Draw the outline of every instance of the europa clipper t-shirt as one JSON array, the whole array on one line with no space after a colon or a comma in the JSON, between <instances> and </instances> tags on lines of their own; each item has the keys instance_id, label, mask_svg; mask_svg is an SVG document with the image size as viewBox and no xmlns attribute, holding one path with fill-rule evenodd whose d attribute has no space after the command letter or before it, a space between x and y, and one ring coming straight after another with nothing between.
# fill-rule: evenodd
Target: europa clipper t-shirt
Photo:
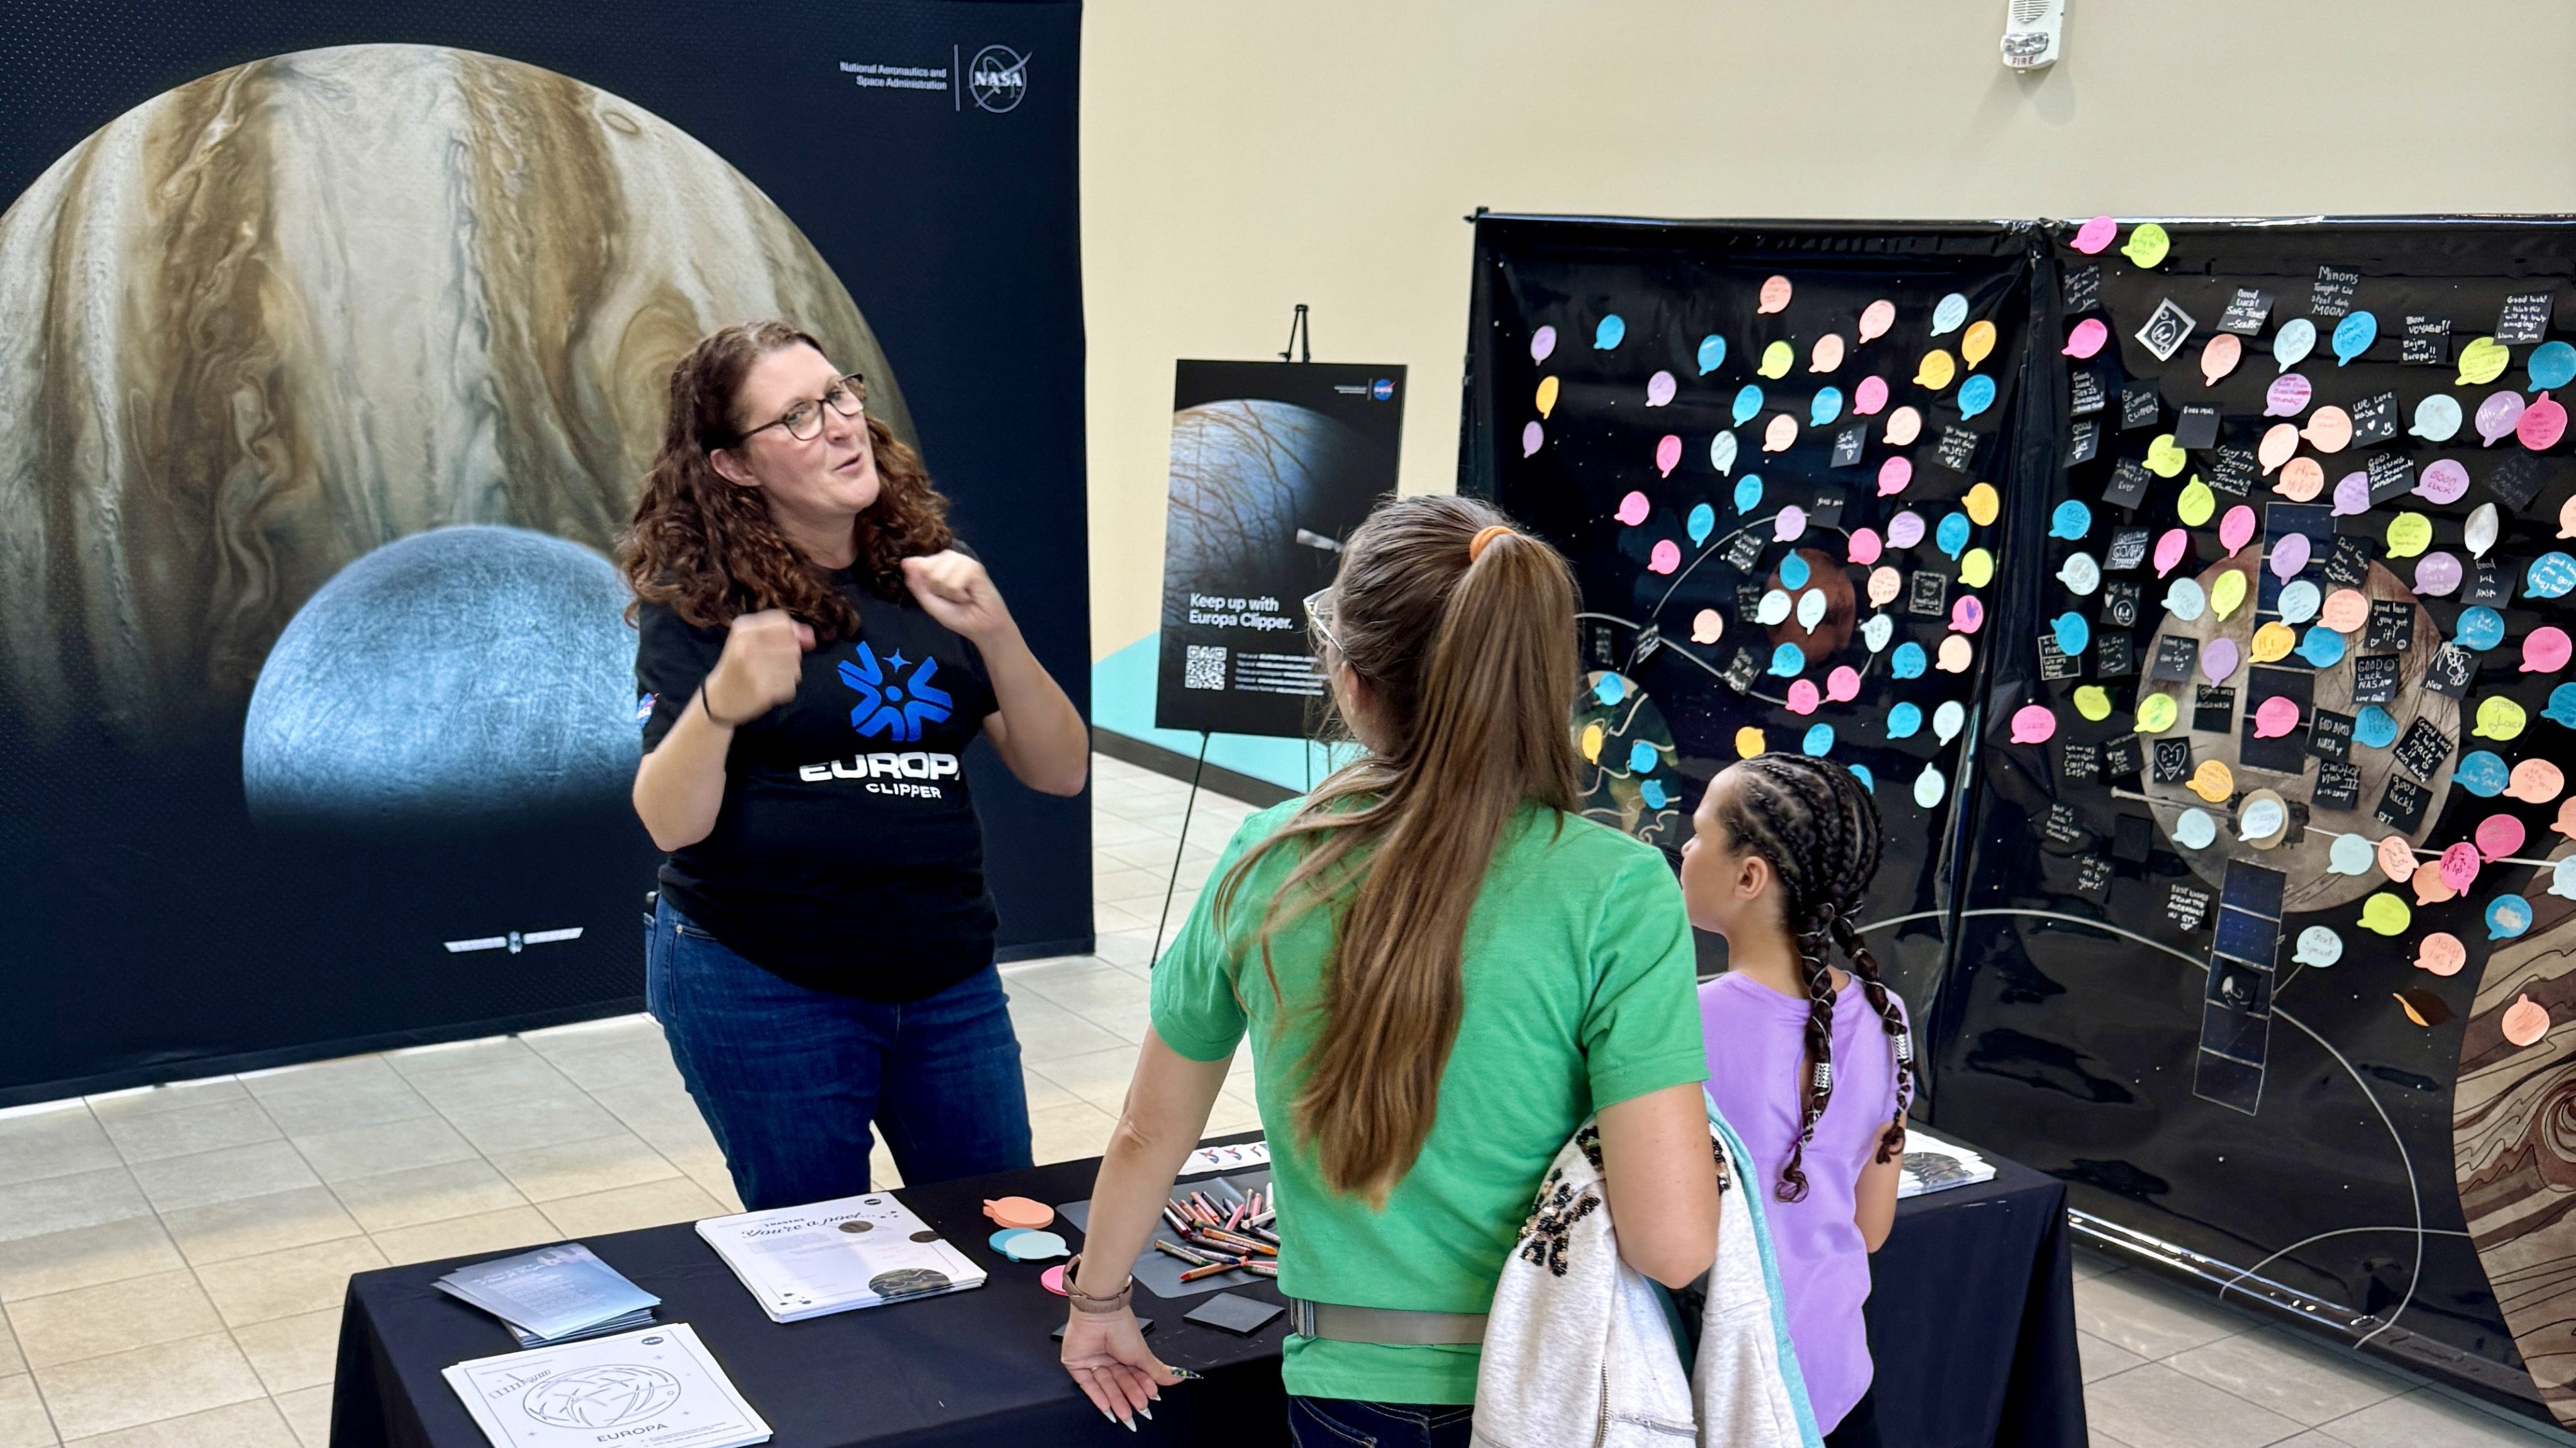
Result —
<instances>
[{"instance_id":1,"label":"europa clipper t-shirt","mask_svg":"<svg viewBox=\"0 0 2576 1448\"><path fill-rule=\"evenodd\" d=\"M729 751L723 804L709 836L672 854L658 875L669 902L726 946L777 975L813 989L887 1002L917 1000L947 988L991 964L996 920L983 875L980 829L961 766L962 755L997 704L984 663L972 643L935 622L910 598L876 598L844 571L831 576L860 611L861 633L808 651L794 699L737 729ZM669 732L721 655L728 630L692 627L666 607L646 603L639 612L637 671L643 749L650 752Z\"/></svg>"}]
</instances>

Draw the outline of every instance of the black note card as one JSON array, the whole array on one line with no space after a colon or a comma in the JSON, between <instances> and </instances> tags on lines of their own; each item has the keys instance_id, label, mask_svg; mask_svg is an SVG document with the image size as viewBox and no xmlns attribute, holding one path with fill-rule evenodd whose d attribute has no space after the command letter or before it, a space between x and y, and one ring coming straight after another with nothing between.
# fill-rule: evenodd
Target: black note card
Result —
<instances>
[{"instance_id":1,"label":"black note card","mask_svg":"<svg viewBox=\"0 0 2576 1448\"><path fill-rule=\"evenodd\" d=\"M2082 671L2080 658L2066 654L2058 643L2053 630L2037 635L2037 653L2040 679L2048 681L2060 681L2080 678Z\"/></svg>"},{"instance_id":2,"label":"black note card","mask_svg":"<svg viewBox=\"0 0 2576 1448\"><path fill-rule=\"evenodd\" d=\"M2128 632L2108 629L2095 633L2093 649L2097 664L2097 677L2104 679L2133 677L2136 672L2133 635Z\"/></svg>"},{"instance_id":3,"label":"black note card","mask_svg":"<svg viewBox=\"0 0 2576 1448\"><path fill-rule=\"evenodd\" d=\"M2122 431L2151 428L2157 425L2161 416L2161 404L2158 386L2153 379L2129 383L2121 393Z\"/></svg>"},{"instance_id":4,"label":"black note card","mask_svg":"<svg viewBox=\"0 0 2576 1448\"><path fill-rule=\"evenodd\" d=\"M2421 684L2425 690L2456 701L2464 697L2473 683L2478 669L2478 657L2457 643L2446 641L2437 647L2427 665Z\"/></svg>"},{"instance_id":5,"label":"black note card","mask_svg":"<svg viewBox=\"0 0 2576 1448\"><path fill-rule=\"evenodd\" d=\"M2476 561L2462 597L2462 604L2469 606L2484 606L2500 610L2511 603L2518 569L2500 564L2496 559L2490 557Z\"/></svg>"},{"instance_id":6,"label":"black note card","mask_svg":"<svg viewBox=\"0 0 2576 1448\"><path fill-rule=\"evenodd\" d=\"M2240 719L2238 758L2244 768L2297 776L2306 769L2307 757L2304 723L2281 735L2264 738L2256 733L2257 713L2250 709ZM2281 697L2295 705L2302 720L2313 711L2314 674L2298 669L2254 665L2247 671L2246 697L2253 702Z\"/></svg>"},{"instance_id":7,"label":"black note card","mask_svg":"<svg viewBox=\"0 0 2576 1448\"><path fill-rule=\"evenodd\" d=\"M2107 406L2108 396L2104 380L2099 373L2088 370L2078 370L2071 375L2069 414L2074 417L2086 417L2103 412Z\"/></svg>"},{"instance_id":8,"label":"black note card","mask_svg":"<svg viewBox=\"0 0 2576 1448\"><path fill-rule=\"evenodd\" d=\"M1759 624L1760 603L1767 591L1759 584L1738 585L1735 591L1736 614L1739 624Z\"/></svg>"},{"instance_id":9,"label":"black note card","mask_svg":"<svg viewBox=\"0 0 2576 1448\"><path fill-rule=\"evenodd\" d=\"M2113 879L2113 868L2110 860L2100 855L2090 855L2079 859L2075 891L2099 903L2107 903Z\"/></svg>"},{"instance_id":10,"label":"black note card","mask_svg":"<svg viewBox=\"0 0 2576 1448\"><path fill-rule=\"evenodd\" d=\"M2148 860L2153 846L2154 828L2149 820L2140 816L2123 814L2115 819L2112 854L2114 859L2142 865Z\"/></svg>"},{"instance_id":11,"label":"black note card","mask_svg":"<svg viewBox=\"0 0 2576 1448\"><path fill-rule=\"evenodd\" d=\"M1940 465L1952 471L1964 474L1973 471L1978 444L1980 440L1979 434L1967 428L1944 425L1940 430L1935 454Z\"/></svg>"},{"instance_id":12,"label":"black note card","mask_svg":"<svg viewBox=\"0 0 2576 1448\"><path fill-rule=\"evenodd\" d=\"M2137 627L2142 612L2143 596L2142 584L2135 581L2110 581L2103 585L2101 622L2108 627L2125 629Z\"/></svg>"},{"instance_id":13,"label":"black note card","mask_svg":"<svg viewBox=\"0 0 2576 1448\"><path fill-rule=\"evenodd\" d=\"M2199 646L2199 641L2191 636L2168 634L2159 639L2150 674L2153 680L2178 683L2188 680L2196 663Z\"/></svg>"},{"instance_id":14,"label":"black note card","mask_svg":"<svg viewBox=\"0 0 2576 1448\"><path fill-rule=\"evenodd\" d=\"M2421 827L2430 796L2425 786L2400 776L2391 775L2387 781L2381 799L2373 813L2376 819L2402 833L2412 834Z\"/></svg>"},{"instance_id":15,"label":"black note card","mask_svg":"<svg viewBox=\"0 0 2576 1448\"><path fill-rule=\"evenodd\" d=\"M2270 292L2255 288L2237 288L2231 297L2217 324L2217 330L2249 337L2258 336L2266 324L2273 305L2273 297Z\"/></svg>"},{"instance_id":16,"label":"black note card","mask_svg":"<svg viewBox=\"0 0 2576 1448\"><path fill-rule=\"evenodd\" d=\"M2409 773L2428 784L2456 748L2454 741L2426 719L2417 717L2409 726L2392 751L2393 760Z\"/></svg>"},{"instance_id":17,"label":"black note card","mask_svg":"<svg viewBox=\"0 0 2576 1448\"><path fill-rule=\"evenodd\" d=\"M2411 314L2404 317L2399 360L2402 365L2446 366L2450 359L2451 322L2448 318Z\"/></svg>"},{"instance_id":18,"label":"black note card","mask_svg":"<svg viewBox=\"0 0 2576 1448\"><path fill-rule=\"evenodd\" d=\"M1948 575L1919 569L1910 576L1906 611L1916 616L1935 618L1943 617L1947 610Z\"/></svg>"},{"instance_id":19,"label":"black note card","mask_svg":"<svg viewBox=\"0 0 2576 1448\"><path fill-rule=\"evenodd\" d=\"M2192 725L2194 732L2225 734L2235 728L2236 692L2233 688L2202 684L2196 689Z\"/></svg>"},{"instance_id":20,"label":"black note card","mask_svg":"<svg viewBox=\"0 0 2576 1448\"><path fill-rule=\"evenodd\" d=\"M2220 424L2220 412L2216 404L2186 404L2180 410L2174 432L2177 445L2188 450L2206 450L2216 445Z\"/></svg>"},{"instance_id":21,"label":"black note card","mask_svg":"<svg viewBox=\"0 0 2576 1448\"><path fill-rule=\"evenodd\" d=\"M2193 770L2193 753L2190 739L2186 736L2157 738L2153 743L2152 756L2151 782L2157 784L2179 784L2191 778Z\"/></svg>"},{"instance_id":22,"label":"black note card","mask_svg":"<svg viewBox=\"0 0 2576 1448\"><path fill-rule=\"evenodd\" d=\"M1729 662L1722 680L1738 695L1747 695L1761 673L1762 663L1749 648L1740 648Z\"/></svg>"},{"instance_id":23,"label":"black note card","mask_svg":"<svg viewBox=\"0 0 2576 1448\"><path fill-rule=\"evenodd\" d=\"M2124 528L2115 528L2102 565L2106 572L2134 571L2145 564L2153 537L2153 530L2145 528Z\"/></svg>"},{"instance_id":24,"label":"black note card","mask_svg":"<svg viewBox=\"0 0 2576 1448\"><path fill-rule=\"evenodd\" d=\"M2507 346L2526 346L2540 344L2546 340L2554 306L2554 291L2509 294L2504 301L2493 335L2496 341Z\"/></svg>"},{"instance_id":25,"label":"black note card","mask_svg":"<svg viewBox=\"0 0 2576 1448\"><path fill-rule=\"evenodd\" d=\"M2145 503L2153 478L2138 459L2122 458L2116 462L2103 494L2106 503L2134 511Z\"/></svg>"},{"instance_id":26,"label":"black note card","mask_svg":"<svg viewBox=\"0 0 2576 1448\"><path fill-rule=\"evenodd\" d=\"M2367 446L2390 440L2397 436L2400 422L2399 403L2394 391L2378 394L2356 402L2347 410L2353 426L2349 446Z\"/></svg>"},{"instance_id":27,"label":"black note card","mask_svg":"<svg viewBox=\"0 0 2576 1448\"><path fill-rule=\"evenodd\" d=\"M2093 781L2101 778L2103 765L2100 748L2095 744L2067 742L2060 747L2060 773L2062 780L2069 782Z\"/></svg>"},{"instance_id":28,"label":"black note card","mask_svg":"<svg viewBox=\"0 0 2576 1448\"><path fill-rule=\"evenodd\" d=\"M2169 888L2165 913L2172 923L2184 932L2198 932L2205 922L2213 902L2211 895L2206 891L2176 883Z\"/></svg>"},{"instance_id":29,"label":"black note card","mask_svg":"<svg viewBox=\"0 0 2576 1448\"><path fill-rule=\"evenodd\" d=\"M2079 813L2069 804L2060 801L2051 803L2041 828L2046 839L2052 843L2064 846L2078 845L2090 839L2090 833L2084 828Z\"/></svg>"},{"instance_id":30,"label":"black note card","mask_svg":"<svg viewBox=\"0 0 2576 1448\"><path fill-rule=\"evenodd\" d=\"M1811 525L1827 528L1840 528L1846 501L1846 494L1839 487L1819 490L1807 510L1808 520Z\"/></svg>"},{"instance_id":31,"label":"black note card","mask_svg":"<svg viewBox=\"0 0 2576 1448\"><path fill-rule=\"evenodd\" d=\"M2485 477L2485 484L2507 511L2518 512L2527 508L2545 485L2546 475L2536 454L2511 448Z\"/></svg>"},{"instance_id":32,"label":"black note card","mask_svg":"<svg viewBox=\"0 0 2576 1448\"><path fill-rule=\"evenodd\" d=\"M2412 493L2417 481L2414 462L2404 455L2389 453L2373 453L2366 461L2369 502L2376 506Z\"/></svg>"},{"instance_id":33,"label":"black note card","mask_svg":"<svg viewBox=\"0 0 2576 1448\"><path fill-rule=\"evenodd\" d=\"M1213 1296L1185 1315L1185 1321L1247 1336L1257 1332L1283 1312L1283 1307L1227 1292Z\"/></svg>"},{"instance_id":34,"label":"black note card","mask_svg":"<svg viewBox=\"0 0 2576 1448\"><path fill-rule=\"evenodd\" d=\"M2356 657L2351 700L2356 704L2385 704L2393 701L2401 685L2400 656L2393 654L2365 654Z\"/></svg>"},{"instance_id":35,"label":"black note card","mask_svg":"<svg viewBox=\"0 0 2576 1448\"><path fill-rule=\"evenodd\" d=\"M2311 791L2312 807L2348 812L2357 808L2361 781L2359 765L2345 761L2323 761L2319 767L2319 772Z\"/></svg>"},{"instance_id":36,"label":"black note card","mask_svg":"<svg viewBox=\"0 0 2576 1448\"><path fill-rule=\"evenodd\" d=\"M2062 311L2071 314L2097 309L2100 305L2101 281L2101 266L2097 263L2071 267L2061 275Z\"/></svg>"},{"instance_id":37,"label":"black note card","mask_svg":"<svg viewBox=\"0 0 2576 1448\"><path fill-rule=\"evenodd\" d=\"M2314 316L2338 319L2348 314L2352 308L2360 276L2358 271L2320 265L2312 288L2309 312Z\"/></svg>"},{"instance_id":38,"label":"black note card","mask_svg":"<svg viewBox=\"0 0 2576 1448\"><path fill-rule=\"evenodd\" d=\"M2101 431L2099 421L2087 419L2070 425L2068 446L2064 461L2065 466L2072 467L2092 460L2099 454Z\"/></svg>"},{"instance_id":39,"label":"black note card","mask_svg":"<svg viewBox=\"0 0 2576 1448\"><path fill-rule=\"evenodd\" d=\"M2207 483L2216 492L2235 497L2246 497L2260 476L2259 458L2253 448L2229 445L2217 448Z\"/></svg>"},{"instance_id":40,"label":"black note card","mask_svg":"<svg viewBox=\"0 0 2576 1448\"><path fill-rule=\"evenodd\" d=\"M2188 340L2198 322L2170 296L2162 298L2145 323L2133 335L2160 362L2169 362Z\"/></svg>"},{"instance_id":41,"label":"black note card","mask_svg":"<svg viewBox=\"0 0 2576 1448\"><path fill-rule=\"evenodd\" d=\"M2415 606L2401 600L2374 600L2370 606L2362 647L2372 653L2405 651L2412 644Z\"/></svg>"},{"instance_id":42,"label":"black note card","mask_svg":"<svg viewBox=\"0 0 2576 1448\"><path fill-rule=\"evenodd\" d=\"M1864 423L1841 428L1834 436L1829 466L1836 468L1856 466L1862 461L1869 427Z\"/></svg>"},{"instance_id":43,"label":"black note card","mask_svg":"<svg viewBox=\"0 0 2576 1448\"><path fill-rule=\"evenodd\" d=\"M2343 761L2350 754L2356 720L2355 716L2327 709L2318 709L2313 712L2309 726L2309 751L2321 759Z\"/></svg>"},{"instance_id":44,"label":"black note card","mask_svg":"<svg viewBox=\"0 0 2576 1448\"><path fill-rule=\"evenodd\" d=\"M1722 556L1727 563L1740 572L1750 572L1760 558L1765 542L1760 532L1748 530L1737 535Z\"/></svg>"},{"instance_id":45,"label":"black note card","mask_svg":"<svg viewBox=\"0 0 2576 1448\"><path fill-rule=\"evenodd\" d=\"M2359 588L2366 582L2370 566L2376 556L2377 546L2373 539L2355 535L2336 535L2323 565L2324 576L2330 584L2343 588Z\"/></svg>"},{"instance_id":46,"label":"black note card","mask_svg":"<svg viewBox=\"0 0 2576 1448\"><path fill-rule=\"evenodd\" d=\"M2141 775L2145 768L2145 756L2143 747L2137 735L2127 734L2105 741L2103 745L2102 764L2105 779L2113 779Z\"/></svg>"}]
</instances>

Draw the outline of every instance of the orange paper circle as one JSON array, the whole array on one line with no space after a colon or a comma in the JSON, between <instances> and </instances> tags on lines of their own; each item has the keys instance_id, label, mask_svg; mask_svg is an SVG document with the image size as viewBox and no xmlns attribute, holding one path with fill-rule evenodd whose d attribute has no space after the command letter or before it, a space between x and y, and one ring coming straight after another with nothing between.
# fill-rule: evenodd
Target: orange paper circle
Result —
<instances>
[{"instance_id":1,"label":"orange paper circle","mask_svg":"<svg viewBox=\"0 0 2576 1448\"><path fill-rule=\"evenodd\" d=\"M987 1199L983 1204L983 1213L1001 1227L1034 1230L1046 1227L1053 1222L1055 1214L1047 1205L1026 1197L1010 1196L997 1199Z\"/></svg>"}]
</instances>

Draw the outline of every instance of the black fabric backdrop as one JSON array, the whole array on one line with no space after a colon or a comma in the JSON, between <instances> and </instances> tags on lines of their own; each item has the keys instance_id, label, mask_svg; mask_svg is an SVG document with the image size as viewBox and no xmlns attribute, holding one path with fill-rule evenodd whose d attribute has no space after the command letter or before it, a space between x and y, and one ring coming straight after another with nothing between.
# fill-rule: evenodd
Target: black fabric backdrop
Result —
<instances>
[{"instance_id":1,"label":"black fabric backdrop","mask_svg":"<svg viewBox=\"0 0 2576 1448\"><path fill-rule=\"evenodd\" d=\"M2142 684L2080 654L2074 676L2042 680L2039 635L2068 610L2111 632L2103 591L2073 592L2056 575L2079 548L2103 563L2115 527L2172 528L2186 476L2219 476L2219 448L2257 446L2280 325L2306 315L2320 264L2359 271L2358 306L2382 319L2377 346L2340 366L2323 316L2299 421L2394 390L2399 435L2367 446L2298 448L2323 466L2325 494L2370 453L2465 463L2476 483L2453 503L2401 496L2318 528L2379 541L2400 509L2430 516L2433 549L2462 557L2465 515L2497 500L2506 579L2558 543L2558 509L2576 487L2565 446L2480 448L2473 413L2492 391L2527 391L2528 342L2491 384L2397 360L2408 314L2450 319L2449 357L2495 328L2505 294L2556 291L2562 329L2576 244L2559 219L2172 224L2172 255L2156 268L2072 251L2073 226L1671 222L1482 216L1478 219L1460 489L1492 496L1566 549L1594 611L1651 605L1667 584L1642 568L1645 547L1702 497L1735 516L1705 449L1766 338L1793 335L1800 355L1763 414L1858 373L1887 372L1902 402L1935 276L1982 272L1996 283L1953 283L2002 328L2003 394L1978 466L2005 494L1998 569L1978 643L1967 808L1916 809L1904 788L1931 741L1888 742L1883 719L1897 695L1874 670L1838 722L1835 757L1872 767L1891 852L1870 902L1874 943L1915 1008L1927 1073L1924 1120L2060 1176L2106 1240L2133 1239L2205 1289L2251 1289L2311 1328L2538 1417L2546 1415L2467 1228L2515 1265L2514 1298L2545 1332L2555 1280L2546 1208L2524 1200L2564 1174L2546 1121L2569 1086L2553 1050L2513 1060L2496 1020L2517 989L2565 1006L2553 934L2571 917L2542 870L2496 864L2463 900L2427 904L2377 878L2416 909L2394 940L2360 927L2360 896L2336 900L2316 859L2329 830L2379 837L2377 776L2352 812L2306 808L2318 760L2268 775L2242 762L2235 791L2279 787L2311 841L2236 856L2291 875L2261 1103L2251 1115L2194 1094L2213 931L2234 802L2211 804L2223 842L2198 878L2173 842L2177 786L2065 777L2062 750L2127 732ZM1770 748L1793 747L1806 723L1707 672L1676 661L1689 611L1663 611L1664 647L1633 671L1680 743L1684 811L1746 721L1768 728ZM2561 673L2515 671L2521 636L2569 611L2517 590L2452 732L2455 750L2563 760L2564 741L2541 713ZM2473 797L2441 765L2418 844L2438 850L2496 812L2527 826L2519 856L2560 856L2555 802ZM2216 403L2220 436L2129 508L2104 497L2114 470L2176 427L2181 406ZM1899 300L1894 369L1864 352L1834 380L1806 376L1806 347L1881 293ZM2167 586L2225 558L2212 516L2169 577L2147 564L2104 578L2143 581L2136 674L2148 673ZM2233 373L2208 384L2199 359L2239 286L2273 294ZM2109 393L2097 457L2070 465L2072 372L2095 371ZM1782 484L1814 486L1828 439L1806 431L1785 458L1760 457L1754 418L1738 463ZM2533 902L2533 934L2511 951L2489 945L2481 910L2505 889ZM2443 445L2405 435L2420 399L2449 392L2473 418ZM2168 296L2197 323L2169 361L2158 361L2134 335ZM2474 705L2493 694L2518 700L2531 721L2512 741L2470 737ZM2263 550L2295 519L2267 472L2246 488ZM2422 650L2455 632L2467 587L2419 600ZM2487 1178L2469 1198L2494 1221L2465 1220L2453 1131L2480 1142ZM2293 964L2296 935L2312 923L2337 930L2346 954L2331 970ZM2198 759L2236 759L2236 725L2201 733L2188 696L2173 736L2193 736ZM1543 372L1564 383L1540 448L1524 458L1521 435ZM2434 929L2466 942L2466 969L2440 977L2413 964ZM2011 715L2034 701L2054 708L2058 735L2044 746L2011 743ZM1694 387L1690 343L1712 329L1730 344L1716 387ZM2109 344L2089 362L2062 355L2070 327L2089 314L2108 324ZM2123 432L2119 393L2138 382L2159 393L2155 422ZM2071 497L2093 510L2083 539L2050 538L2052 510ZM2211 895L2210 916L2187 927L2166 914L2176 884ZM1796 289L1784 317L1753 315L1758 287L1776 272ZM1682 379L1669 410L1639 410L1652 367ZM1681 433L1682 465L1662 480L1650 460L1656 433ZM1609 310L1627 314L1623 348L1594 351L1591 328ZM2107 722L2081 719L2073 690L2091 683L2110 695ZM2405 594L2411 563L2386 558L2371 588ZM1622 526L1612 511L1632 488L1654 505L1640 526ZM2453 1124L2465 1048L2485 1078ZM2069 275L2097 265L2099 294L2066 302ZM1533 364L1529 339L1542 322L1561 334L1547 363ZM2273 619L2281 579L2256 588L2248 611ZM1728 611L1718 665L1750 629ZM1863 485L1845 522L1880 520ZM2086 855L2109 864L2108 885L2080 881ZM2331 540L2321 532L2306 578L2321 579ZM2397 727L2413 715L2412 663Z\"/></svg>"},{"instance_id":2,"label":"black fabric backdrop","mask_svg":"<svg viewBox=\"0 0 2576 1448\"><path fill-rule=\"evenodd\" d=\"M481 51L553 70L643 106L708 145L777 203L838 272L894 363L934 477L955 502L959 529L990 564L1040 658L1087 712L1088 634L1076 149L1079 4L765 3L719 7L271 1L246 5L95 0L7 6L0 42L0 196L13 197L88 133L176 84L261 57L331 45L401 41ZM657 857L623 808L542 819L461 841L427 832L411 847L359 854L262 838L246 819L237 726L140 757L98 735L36 747L0 697L0 866L10 923L0 962L0 1104L609 1013L641 1004L637 905ZM1018 787L982 748L968 760L984 816L1006 955L1082 950L1091 942L1087 799L1046 799ZM1025 94L1005 112L949 96L855 86L842 61L950 64L992 43L1027 57ZM569 944L451 956L438 942L520 926L582 925Z\"/></svg>"}]
</instances>

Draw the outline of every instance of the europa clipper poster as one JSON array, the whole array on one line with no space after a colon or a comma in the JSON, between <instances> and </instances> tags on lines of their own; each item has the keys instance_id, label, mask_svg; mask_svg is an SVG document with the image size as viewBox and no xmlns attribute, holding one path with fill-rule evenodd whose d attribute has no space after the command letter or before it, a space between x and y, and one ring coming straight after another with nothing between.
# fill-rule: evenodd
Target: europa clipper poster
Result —
<instances>
[{"instance_id":1,"label":"europa clipper poster","mask_svg":"<svg viewBox=\"0 0 2576 1448\"><path fill-rule=\"evenodd\" d=\"M1343 544L1374 502L1396 486L1405 370L1397 365L1183 361L1177 363L1156 720L1160 728L1288 737L1307 737L1321 720L1325 684L1314 666L1303 602L1333 580Z\"/></svg>"}]
</instances>

